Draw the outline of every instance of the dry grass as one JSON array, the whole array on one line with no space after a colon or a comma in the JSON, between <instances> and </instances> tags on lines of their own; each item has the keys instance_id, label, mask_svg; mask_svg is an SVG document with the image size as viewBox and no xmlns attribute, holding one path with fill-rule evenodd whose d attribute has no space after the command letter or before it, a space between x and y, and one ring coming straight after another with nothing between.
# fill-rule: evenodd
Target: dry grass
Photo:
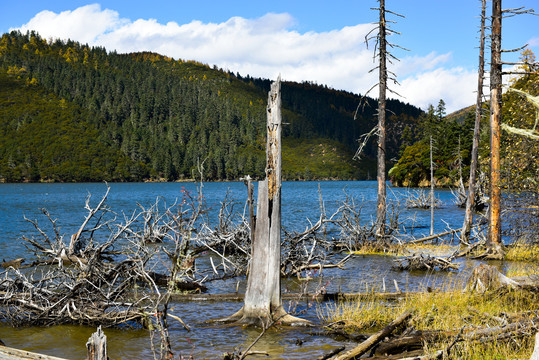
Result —
<instances>
[{"instance_id":1,"label":"dry grass","mask_svg":"<svg viewBox=\"0 0 539 360\"><path fill-rule=\"evenodd\" d=\"M403 300L396 303L388 303L373 297L361 302L355 301L347 301L326 306L325 311L319 310L319 317L326 325L337 322L350 332L360 332L371 333L376 331L391 321L399 314L410 308L416 308L416 313L408 326L418 330L434 330L459 331L462 327L466 330L478 329L500 325L503 317L510 322L512 317L524 316L523 312L530 312L531 316L537 316L539 309L539 295L527 292L498 290L497 292L482 294L455 290L455 284L448 283L444 288L448 291L429 293L425 292L408 294ZM460 342L453 348L451 358L456 359L490 359L529 358L533 349L533 336L536 331L530 331L529 336L508 341L466 341ZM427 346L427 352L434 352L449 344L431 344Z\"/></svg>"},{"instance_id":2,"label":"dry grass","mask_svg":"<svg viewBox=\"0 0 539 360\"><path fill-rule=\"evenodd\" d=\"M506 256L505 259L511 261L539 262L539 245L523 244L516 244L507 248Z\"/></svg>"},{"instance_id":3,"label":"dry grass","mask_svg":"<svg viewBox=\"0 0 539 360\"><path fill-rule=\"evenodd\" d=\"M359 248L351 252L352 254L359 255L379 255L390 256L397 255L400 250L400 246L393 246L387 247L383 245L376 242L366 243Z\"/></svg>"},{"instance_id":4,"label":"dry grass","mask_svg":"<svg viewBox=\"0 0 539 360\"><path fill-rule=\"evenodd\" d=\"M514 262L516 263L511 263L507 265L506 276L510 277L514 277L530 275L539 275L539 262Z\"/></svg>"},{"instance_id":5,"label":"dry grass","mask_svg":"<svg viewBox=\"0 0 539 360\"><path fill-rule=\"evenodd\" d=\"M416 253L426 253L430 255L437 256L448 256L454 253L459 247L454 245L444 243L438 244L433 244L419 243L417 244L409 244L405 245L405 249L409 252Z\"/></svg>"}]
</instances>

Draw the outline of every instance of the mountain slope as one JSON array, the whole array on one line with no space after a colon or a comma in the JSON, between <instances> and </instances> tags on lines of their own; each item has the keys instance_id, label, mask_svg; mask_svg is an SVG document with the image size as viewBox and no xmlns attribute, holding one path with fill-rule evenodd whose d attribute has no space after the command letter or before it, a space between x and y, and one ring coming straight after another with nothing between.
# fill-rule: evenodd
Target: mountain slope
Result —
<instances>
[{"instance_id":1,"label":"mountain slope","mask_svg":"<svg viewBox=\"0 0 539 360\"><path fill-rule=\"evenodd\" d=\"M62 150L69 158L90 150L85 156L107 164L118 164L119 170L94 171L97 165L88 165L94 174L86 179L126 181L153 179L173 180L191 178L198 164L204 163L205 179L236 179L245 174L261 177L264 170L265 109L268 80L238 77L231 73L193 61L174 60L154 53L119 54L97 47L92 48L72 41L47 42L37 34L12 32L0 38L0 67L5 81L19 82L20 91L27 92L27 98L55 96L62 104L55 107L67 106L73 114L66 117L67 124L57 124L51 117L35 118L47 127L62 133L61 126L71 128L62 139L66 144ZM285 139L296 139L284 141L284 172L286 179L330 178L348 179L365 177L372 165L372 161L357 163L350 160L356 146L356 139L375 125L374 107L359 112L357 121L353 119L360 96L312 84L283 83L283 114ZM56 174L42 171L43 163L54 157L42 142L32 144L41 161L29 162L4 150L1 154L0 163L5 164L0 173L0 181L36 180L81 181L87 177L76 177L77 166L58 165ZM405 125L415 126L420 109L394 101L394 114L390 120L389 152L396 155L401 142L400 134ZM317 144L328 150L311 157L311 165L298 168L306 151L313 153L312 144ZM4 122L22 112L3 104ZM5 139L17 138L14 127L3 125ZM15 176L5 169L14 168L28 169ZM100 144L102 151L92 153L90 144ZM78 134L69 132L81 127L89 130ZM374 144L367 149L367 156L374 154ZM303 151L297 151L300 144L304 144Z\"/></svg>"}]
</instances>

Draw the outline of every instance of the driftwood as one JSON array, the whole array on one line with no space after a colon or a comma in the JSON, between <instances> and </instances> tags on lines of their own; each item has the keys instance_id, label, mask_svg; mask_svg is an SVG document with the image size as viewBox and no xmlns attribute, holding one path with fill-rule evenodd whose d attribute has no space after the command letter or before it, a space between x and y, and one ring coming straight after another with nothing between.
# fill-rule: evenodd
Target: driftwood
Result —
<instances>
[{"instance_id":1,"label":"driftwood","mask_svg":"<svg viewBox=\"0 0 539 360\"><path fill-rule=\"evenodd\" d=\"M318 360L326 360L331 358L336 355L345 350L345 346L341 346L335 349L334 349L326 354L321 356L316 359Z\"/></svg>"},{"instance_id":2,"label":"driftwood","mask_svg":"<svg viewBox=\"0 0 539 360\"><path fill-rule=\"evenodd\" d=\"M3 360L67 360L67 359L41 354L36 353L23 350L16 349L4 346L0 346L0 358Z\"/></svg>"},{"instance_id":3,"label":"driftwood","mask_svg":"<svg viewBox=\"0 0 539 360\"><path fill-rule=\"evenodd\" d=\"M371 336L366 340L353 349L349 351L334 358L334 360L346 360L353 359L360 356L364 354L390 334L399 326L405 322L409 318L410 318L415 310L412 309L405 312L381 330Z\"/></svg>"},{"instance_id":4,"label":"driftwood","mask_svg":"<svg viewBox=\"0 0 539 360\"><path fill-rule=\"evenodd\" d=\"M458 229L454 229L444 232L427 236L419 239L412 240L406 243L408 245L416 244L426 242L432 240L448 235L457 233L462 231L462 228Z\"/></svg>"},{"instance_id":5,"label":"driftwood","mask_svg":"<svg viewBox=\"0 0 539 360\"><path fill-rule=\"evenodd\" d=\"M20 268L22 264L25 260L24 258L19 258L17 259L6 261L4 259L1 265L3 268L7 268L12 267L15 269L16 269Z\"/></svg>"},{"instance_id":6,"label":"driftwood","mask_svg":"<svg viewBox=\"0 0 539 360\"><path fill-rule=\"evenodd\" d=\"M121 219L106 206L106 198L110 189L107 184L107 191L94 208L90 205L90 197L87 197L85 208L89 211L75 234L66 242L55 220L46 210L42 211L53 227L51 235L35 220L28 220L37 231L37 237L23 237L35 259L24 271L18 270L15 263L4 262L6 266L0 278L0 318L14 326L32 325L37 326L46 326L58 324L78 324L109 327L113 326L150 327L155 319L147 315L155 312L165 297L161 295L161 291L174 291L179 288L178 284L203 292L206 287L193 279L194 263L186 266L193 257L187 256L187 247L197 219L202 212L201 202L186 193L181 204L166 208L164 212L158 212L158 203L148 209L141 206L142 211L125 216ZM173 249L162 247L147 247L146 242L163 239L173 243ZM156 263L165 264L171 273L163 276L151 276ZM166 253L169 258L159 259L161 253ZM164 279L161 287L156 283Z\"/></svg>"}]
</instances>

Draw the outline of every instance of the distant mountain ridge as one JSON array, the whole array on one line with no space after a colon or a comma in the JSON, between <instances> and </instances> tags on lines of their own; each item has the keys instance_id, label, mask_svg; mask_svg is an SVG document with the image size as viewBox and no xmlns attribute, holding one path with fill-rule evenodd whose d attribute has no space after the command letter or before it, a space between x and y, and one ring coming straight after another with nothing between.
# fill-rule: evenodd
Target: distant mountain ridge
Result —
<instances>
[{"instance_id":1,"label":"distant mountain ridge","mask_svg":"<svg viewBox=\"0 0 539 360\"><path fill-rule=\"evenodd\" d=\"M174 60L168 57L148 52L125 54L110 53L101 47L91 47L69 40L48 42L35 33L12 32L0 38L0 78L2 82L0 108L0 181L108 181L177 180L193 178L201 166L206 180L234 180L246 174L261 178L265 165L265 144L266 98L270 80L245 77L194 61ZM376 125L376 103L368 98L369 106L359 109L356 121L354 115L361 99L358 95L310 83L283 82L282 86L284 151L283 174L286 180L307 179L364 179L375 173L373 160L376 148L374 143L367 147L364 161L352 161L360 135L369 131ZM387 105L393 113L388 119L388 160L398 155L404 127L416 127L422 110L392 99Z\"/></svg>"}]
</instances>

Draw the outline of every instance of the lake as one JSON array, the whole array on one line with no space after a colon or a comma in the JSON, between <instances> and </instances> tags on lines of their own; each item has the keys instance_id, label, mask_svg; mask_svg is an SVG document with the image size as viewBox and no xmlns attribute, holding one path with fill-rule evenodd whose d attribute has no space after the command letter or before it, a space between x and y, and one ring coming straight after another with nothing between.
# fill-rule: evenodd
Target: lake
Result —
<instances>
[{"instance_id":1,"label":"lake","mask_svg":"<svg viewBox=\"0 0 539 360\"><path fill-rule=\"evenodd\" d=\"M106 185L102 183L52 184L0 184L0 257L7 260L20 257L31 258L20 237L37 235L35 229L24 217L37 221L47 231L53 231L40 209L46 208L67 240L78 229L87 212L84 208L86 197L91 194L90 204L95 205L106 191ZM283 279L282 292L296 292L306 289L314 292L322 286L329 292L355 292L381 285L382 279L389 285L396 281L402 290L414 290L463 277L477 262L459 259L461 270L454 275L400 272L391 269L392 256L357 256L346 262L346 270L330 269L306 284L295 279ZM244 349L258 336L260 330L204 325L203 321L230 315L241 307L241 303L225 302L174 303L171 310L194 329L189 333L173 321L170 331L174 351L185 356L192 354L197 359L220 358L224 352L231 352L236 347ZM327 216L331 215L342 203L347 196L355 197L355 203L362 206L361 216L366 223L374 219L376 206L376 181L349 182L328 181L324 182L284 182L282 190L282 226L287 231L302 231L318 220L320 213L320 191ZM8 326L0 326L0 338L9 346L67 358L85 358L85 342L95 329L78 326L57 326L46 328L12 328ZM169 205L181 200L183 190L196 195L197 188L194 183L111 183L107 204L118 215L131 213L141 205L147 209L158 200ZM312 330L287 329L282 331L270 330L254 348L268 351L272 358L301 359L313 358L327 352L342 343ZM150 336L147 331L105 329L111 359L152 359ZM215 227L220 206L226 195L233 200L235 212L245 212L246 186L241 182L204 183L202 191L207 204L211 209L209 216L210 225ZM464 211L454 205L451 190L434 191L443 204L435 213L435 233L462 227ZM402 230L408 236L422 237L430 232L430 210L402 209L399 219L404 222ZM209 283L209 293L233 293L238 285L242 293L246 280L242 277ZM303 310L302 316L318 323L317 311L323 311L325 304L300 303L297 310ZM404 204L404 199L411 189L393 188L388 184L388 201L392 204ZM335 231L327 236L339 236ZM294 305L285 303L285 309Z\"/></svg>"}]
</instances>

